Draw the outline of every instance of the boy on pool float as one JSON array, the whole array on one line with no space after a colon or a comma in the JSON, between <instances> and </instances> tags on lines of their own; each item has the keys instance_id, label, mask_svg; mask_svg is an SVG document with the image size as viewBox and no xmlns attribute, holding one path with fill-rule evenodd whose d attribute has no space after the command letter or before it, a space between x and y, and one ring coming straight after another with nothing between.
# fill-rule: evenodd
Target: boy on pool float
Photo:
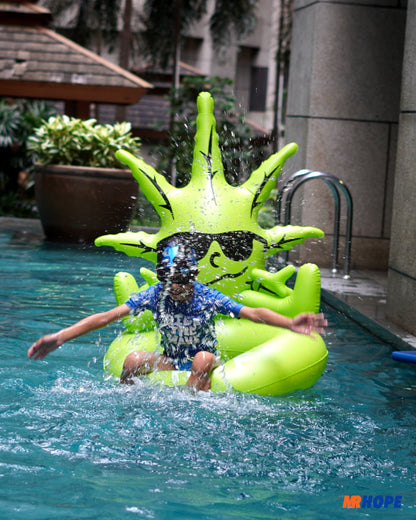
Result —
<instances>
[{"instance_id":1,"label":"boy on pool float","mask_svg":"<svg viewBox=\"0 0 416 520\"><path fill-rule=\"evenodd\" d=\"M310 335L313 330L321 334L328 323L322 314L302 313L292 319L265 308L251 308L238 303L216 290L203 285L195 280L199 272L194 248L173 239L168 239L159 244L156 271L160 283L132 295L127 302L108 311L92 315L72 325L53 334L44 336L30 346L27 354L29 358L42 359L65 342L105 326L130 314L136 315L147 309L152 311L160 333L163 353L140 351L135 351L129 354L124 361L120 383L133 384L133 377L146 374L158 370L190 370L190 376L186 384L196 390L209 391L211 383L209 372L218 365L214 319L217 314L228 315L274 326L286 328L298 333Z\"/></svg>"}]
</instances>

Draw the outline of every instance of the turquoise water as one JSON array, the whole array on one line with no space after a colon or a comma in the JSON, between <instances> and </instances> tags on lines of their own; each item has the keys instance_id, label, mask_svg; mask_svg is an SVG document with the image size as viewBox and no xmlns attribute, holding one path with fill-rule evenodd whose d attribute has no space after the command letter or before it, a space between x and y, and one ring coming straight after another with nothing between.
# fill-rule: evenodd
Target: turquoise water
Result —
<instances>
[{"instance_id":1,"label":"turquoise water","mask_svg":"<svg viewBox=\"0 0 416 520\"><path fill-rule=\"evenodd\" d=\"M121 328L114 326L71 342L41 361L28 361L25 350L39 335L57 330L86 315L113 306L112 278L119 269L136 273L143 261L106 251L58 246L2 233L0 237L1 301L0 326L0 516L1 520L94 519L197 519L236 520L277 519L390 518L412 519L416 517L415 473L416 367L391 361L391 348L366 333L359 326L329 308L325 310L331 324L325 338L330 349L328 366L323 376L312 389L277 398L232 394L203 394L192 396L182 389L153 387L145 382L126 388L104 378L101 362L106 348ZM402 495L402 508L342 509L344 495Z\"/></svg>"}]
</instances>

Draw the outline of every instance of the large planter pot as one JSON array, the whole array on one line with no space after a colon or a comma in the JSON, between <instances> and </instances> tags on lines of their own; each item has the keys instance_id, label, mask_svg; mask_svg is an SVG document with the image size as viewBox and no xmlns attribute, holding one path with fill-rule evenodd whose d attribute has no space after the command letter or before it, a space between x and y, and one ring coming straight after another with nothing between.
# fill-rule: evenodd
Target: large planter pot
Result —
<instances>
[{"instance_id":1,"label":"large planter pot","mask_svg":"<svg viewBox=\"0 0 416 520\"><path fill-rule=\"evenodd\" d=\"M126 231L133 216L137 201L138 185L128 170L71 166L49 165L36 165L35 176L35 190L36 202L45 235L49 240L84 243L92 243L96 237L105 234L110 234Z\"/></svg>"}]
</instances>

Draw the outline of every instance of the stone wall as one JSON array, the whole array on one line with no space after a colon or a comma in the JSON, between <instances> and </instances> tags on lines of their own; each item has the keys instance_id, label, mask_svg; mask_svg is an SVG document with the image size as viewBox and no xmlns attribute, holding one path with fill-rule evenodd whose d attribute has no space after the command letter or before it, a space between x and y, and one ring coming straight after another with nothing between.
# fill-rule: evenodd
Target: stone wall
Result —
<instances>
[{"instance_id":1,"label":"stone wall","mask_svg":"<svg viewBox=\"0 0 416 520\"><path fill-rule=\"evenodd\" d=\"M281 187L290 173L305 168L330 173L342 179L351 191L354 203L352 268L386 269L388 262L393 194L395 156L400 106L400 93L406 14L406 7L399 1L326 1L295 0L293 34L286 133L286 142L296 141L300 150L287 164L280 181ZM333 195L323 181L316 180L306 184L295 201L294 222L321 227L326 233L326 238L318 243L308 242L298 248L297 255L300 262L313 261L322 266L330 266L331 259L333 224ZM341 227L342 232L345 224L345 207Z\"/></svg>"},{"instance_id":2,"label":"stone wall","mask_svg":"<svg viewBox=\"0 0 416 520\"><path fill-rule=\"evenodd\" d=\"M387 306L390 319L416 335L416 182L416 5L415 1L410 1L408 7L405 50L403 64L403 75L397 157L395 173L395 181L391 239L388 276L388 291Z\"/></svg>"}]
</instances>

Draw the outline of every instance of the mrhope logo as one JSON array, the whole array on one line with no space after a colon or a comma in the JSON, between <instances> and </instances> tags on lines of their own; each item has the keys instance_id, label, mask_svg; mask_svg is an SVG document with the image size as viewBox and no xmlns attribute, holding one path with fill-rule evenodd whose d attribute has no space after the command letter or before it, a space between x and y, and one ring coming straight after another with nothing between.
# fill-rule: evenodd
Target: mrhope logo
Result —
<instances>
[{"instance_id":1,"label":"mrhope logo","mask_svg":"<svg viewBox=\"0 0 416 520\"><path fill-rule=\"evenodd\" d=\"M372 497L374 496L344 495L343 508L377 508L375 509L384 508L400 508L401 506L402 496L379 495Z\"/></svg>"}]
</instances>

